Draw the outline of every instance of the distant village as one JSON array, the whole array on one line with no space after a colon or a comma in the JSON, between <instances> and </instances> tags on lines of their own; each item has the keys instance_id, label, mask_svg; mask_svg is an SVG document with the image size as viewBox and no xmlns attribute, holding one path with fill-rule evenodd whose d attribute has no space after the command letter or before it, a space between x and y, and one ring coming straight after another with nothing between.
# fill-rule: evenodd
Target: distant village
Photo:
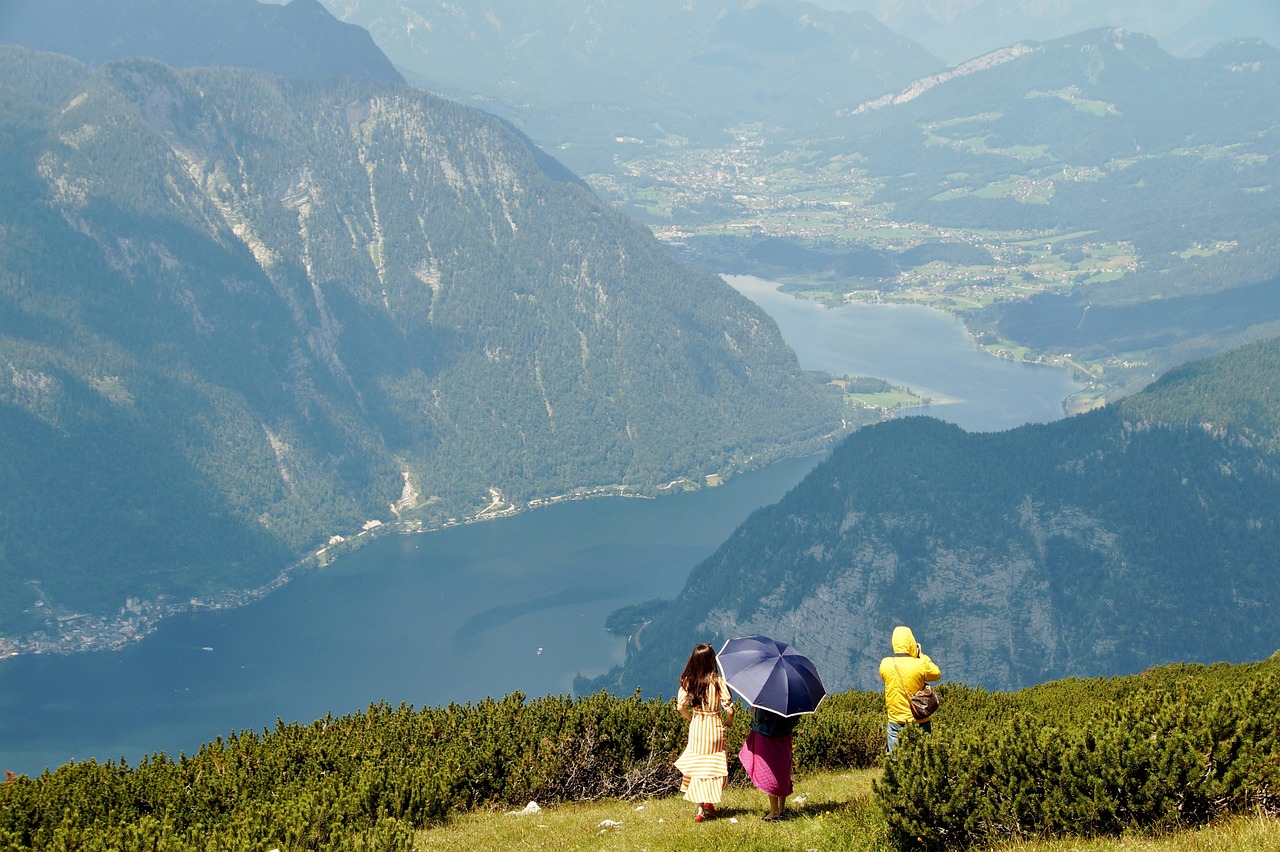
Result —
<instances>
[{"instance_id":1,"label":"distant village","mask_svg":"<svg viewBox=\"0 0 1280 852\"><path fill-rule=\"evenodd\" d=\"M60 654L104 650L119 650L140 640L153 631L161 620L184 612L235 608L257 600L287 582L289 572L284 572L271 582L257 589L225 593L213 598L193 598L185 600L163 595L152 602L131 596L115 615L93 615L82 613L50 614L50 627L56 625L56 632L38 631L26 638L0 637L0 658L29 654L55 653ZM35 607L48 609L46 601L36 601Z\"/></svg>"}]
</instances>

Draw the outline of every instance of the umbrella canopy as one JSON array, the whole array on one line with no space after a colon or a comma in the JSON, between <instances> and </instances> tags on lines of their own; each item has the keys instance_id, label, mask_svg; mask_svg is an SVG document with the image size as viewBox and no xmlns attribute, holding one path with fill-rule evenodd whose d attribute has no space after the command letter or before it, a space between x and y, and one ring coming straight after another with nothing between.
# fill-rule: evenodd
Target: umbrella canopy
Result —
<instances>
[{"instance_id":1,"label":"umbrella canopy","mask_svg":"<svg viewBox=\"0 0 1280 852\"><path fill-rule=\"evenodd\" d=\"M729 686L753 707L766 709L783 716L794 716L815 711L826 692L816 669L809 659L795 651L789 644L763 635L731 639L726 642L717 657L721 672Z\"/></svg>"}]
</instances>

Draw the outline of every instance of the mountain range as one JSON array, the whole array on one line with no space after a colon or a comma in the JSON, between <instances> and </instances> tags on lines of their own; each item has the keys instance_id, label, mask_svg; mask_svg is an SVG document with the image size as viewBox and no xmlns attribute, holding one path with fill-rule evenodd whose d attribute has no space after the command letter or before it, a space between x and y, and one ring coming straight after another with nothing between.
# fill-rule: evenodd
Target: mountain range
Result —
<instances>
[{"instance_id":1,"label":"mountain range","mask_svg":"<svg viewBox=\"0 0 1280 852\"><path fill-rule=\"evenodd\" d=\"M1235 236L1250 223L1274 222L1275 194L1264 191L1276 178L1275 104L1280 93L1280 51L1256 39L1226 43L1196 59L1175 59L1145 35L1103 28L1045 43L1023 43L867 101L833 122L823 149L832 155L857 153L886 183L878 200L892 201L899 216L943 225L1038 230L1094 229L1116 238L1138 241L1140 248L1183 248L1171 230L1207 240ZM1161 244L1149 246L1154 234L1163 235Z\"/></svg>"},{"instance_id":2,"label":"mountain range","mask_svg":"<svg viewBox=\"0 0 1280 852\"><path fill-rule=\"evenodd\" d=\"M147 58L109 62L96 69L60 55L0 48L0 195L0 434L6 450L0 472L0 619L7 635L74 628L79 616L123 615L156 601L218 600L274 581L285 565L376 525L420 528L592 489L650 494L821 446L842 425L841 396L804 373L769 318L720 279L679 265L649 233L599 201L580 181L502 120L399 84L365 80L292 80L239 68L178 69Z\"/></svg>"},{"instance_id":3,"label":"mountain range","mask_svg":"<svg viewBox=\"0 0 1280 852\"><path fill-rule=\"evenodd\" d=\"M1040 351L1070 353L1079 360L1141 363L1121 385L1141 384L1173 365L1280 332L1280 195L1279 147L1280 51L1254 39L1224 44L1195 59L1174 59L1148 37L1108 28L1040 44L1024 44L867 103L834 125L824 149L830 156L855 157L879 188L873 202L892 206L894 219L973 233L994 230L1010 234L1003 259L1021 265L1027 282L1036 282L1052 260L1068 270L1065 282L1023 299L1000 298L965 315L970 328ZM1071 275L1076 263L1109 244L1133 255L1133 264L1098 275L1093 269ZM956 290L970 286L974 276L957 271Z\"/></svg>"},{"instance_id":4,"label":"mountain range","mask_svg":"<svg viewBox=\"0 0 1280 852\"><path fill-rule=\"evenodd\" d=\"M1262 38L1274 46L1280 46L1280 10L1268 0L911 0L815 0L820 6L867 12L898 33L915 40L952 65L957 65L983 54L1023 41L1050 41L1099 27L1118 27L1157 38L1164 49L1177 56L1197 56L1220 43L1244 37Z\"/></svg>"},{"instance_id":5,"label":"mountain range","mask_svg":"<svg viewBox=\"0 0 1280 852\"><path fill-rule=\"evenodd\" d=\"M893 626L906 623L949 680L1005 690L1062 678L1132 673L1160 663L1257 660L1280 648L1280 576L1275 569L1280 533L1280 339L1273 338L1175 369L1144 391L1087 414L998 433L971 433L930 418L907 418L867 427L851 435L782 500L753 514L712 556L695 568L677 598L616 614L613 628L630 636L626 665L578 690L600 688L670 694L692 644L760 633L788 641L815 662L829 690L878 688L878 661L889 653Z\"/></svg>"},{"instance_id":6,"label":"mountain range","mask_svg":"<svg viewBox=\"0 0 1280 852\"><path fill-rule=\"evenodd\" d=\"M723 7L692 2L668 7L563 2L539 9L493 0L447 5L331 0L335 15L365 24L408 76L508 116L577 167L601 167L592 184L630 180L637 202L612 198L641 221L656 179L627 157L691 158L733 126L757 128L782 169L793 168L783 149L800 143L803 168L817 171L842 162L876 191L866 204L893 221L968 232L969 247L950 237L957 291L969 289L974 278L1021 272L1036 295L1015 299L976 293L981 310L965 308L964 321L980 338L1087 365L1113 395L1134 391L1171 366L1280 331L1280 300L1277 221L1274 104L1280 100L1278 51L1257 39L1223 43L1193 58L1176 59L1141 32L1105 28L1035 43L1025 37L1115 19L1162 34L1205 17L1233 27L1235 19L1209 0L1184 0L1158 9L1140 0L1122 4L924 3L919 17L954 27L998 18L1024 39L950 68L870 17L905 24L904 10L884 4L830 1L830 10L776 0ZM360 55L373 44L364 31L339 23L313 0L270 6L246 0L219 0L201 7L231 33L244 30L247 22L274 20L280 41L306 45L311 56ZM803 257L803 264L891 288L924 246L867 244L814 247L789 236L798 248L746 245L747 259ZM120 35L98 40L115 50L183 52L192 13L157 15L146 0L111 5L117 28L154 36L140 46ZM270 44L221 37L207 40L199 54L212 63L279 69ZM683 215L732 217L741 205L742 189L679 208ZM689 259L715 271L734 270L738 259L695 242ZM1099 274L1076 260L1099 253L1134 254L1132 265ZM313 28L359 32L342 51L322 50ZM74 55L92 64L105 54L92 35L103 28L86 27ZM1038 281L1046 264L1065 266L1070 288ZM995 229L1015 242L998 252L979 242ZM1022 239L1045 239L1047 257L1016 245ZM731 152L717 169L741 170L743 157ZM681 178L693 183L707 179L706 168ZM47 6L15 5L28 16ZM1201 34L1237 32L1200 26ZM314 65L288 60L298 73Z\"/></svg>"},{"instance_id":7,"label":"mountain range","mask_svg":"<svg viewBox=\"0 0 1280 852\"><path fill-rule=\"evenodd\" d=\"M394 2L387 0L328 0L327 7L340 19L363 26L410 81L506 117L580 173L612 166L612 158L651 145L674 148L720 143L734 126L754 124L792 129L812 126L816 117L829 115L946 67L921 46L896 34L866 14L825 10L794 0L735 0L729 3L686 0L580 2L568 0L533 5L515 0L470 0L464 3Z\"/></svg>"}]
</instances>

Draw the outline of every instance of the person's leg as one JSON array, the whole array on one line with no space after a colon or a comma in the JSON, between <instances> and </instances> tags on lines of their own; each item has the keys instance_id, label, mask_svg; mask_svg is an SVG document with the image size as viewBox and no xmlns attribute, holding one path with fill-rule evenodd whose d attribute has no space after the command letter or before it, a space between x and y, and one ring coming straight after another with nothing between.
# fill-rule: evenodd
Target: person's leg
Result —
<instances>
[{"instance_id":1,"label":"person's leg","mask_svg":"<svg viewBox=\"0 0 1280 852\"><path fill-rule=\"evenodd\" d=\"M769 804L769 813L768 818L772 819L776 819L781 816L784 799L776 795L768 794Z\"/></svg>"},{"instance_id":2,"label":"person's leg","mask_svg":"<svg viewBox=\"0 0 1280 852\"><path fill-rule=\"evenodd\" d=\"M887 724L887 751L892 752L897 745L900 732L903 726L891 720Z\"/></svg>"}]
</instances>

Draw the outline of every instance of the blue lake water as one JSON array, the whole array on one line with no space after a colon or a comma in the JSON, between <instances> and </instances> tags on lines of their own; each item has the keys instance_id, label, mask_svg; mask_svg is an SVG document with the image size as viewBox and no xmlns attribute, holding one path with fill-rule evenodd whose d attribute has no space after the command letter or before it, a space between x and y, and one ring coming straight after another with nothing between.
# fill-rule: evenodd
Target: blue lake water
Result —
<instances>
[{"instance_id":1,"label":"blue lake water","mask_svg":"<svg viewBox=\"0 0 1280 852\"><path fill-rule=\"evenodd\" d=\"M780 293L775 283L749 276L725 276L725 280L771 315L804 368L856 376L870 376L908 387L935 402L911 411L956 423L969 431L1000 431L1031 422L1049 422L1064 416L1063 401L1082 388L1066 371L1049 366L998 359L982 351L967 333L962 323L951 315L922 306L854 304L833 308Z\"/></svg>"},{"instance_id":2,"label":"blue lake water","mask_svg":"<svg viewBox=\"0 0 1280 852\"><path fill-rule=\"evenodd\" d=\"M621 661L624 642L603 632L604 617L619 606L677 594L693 566L707 556L755 509L777 501L819 460L811 458L787 461L735 478L722 487L653 500L612 498L555 505L513 517L422 535L384 538L325 569L299 577L265 599L240 609L176 616L141 643L124 650L67 656L29 656L0 661L0 768L33 775L72 760L127 760L130 764L159 751L175 756L225 733L354 712L377 700L421 706L470 701L520 690L530 696L569 692L575 674L594 675ZM928 309L870 305L827 309L783 295L758 278L731 281L773 316L805 368L881 377L945 400L928 411L971 430L996 430L1060 417L1062 400L1077 389L1064 372L997 360L979 351L956 320ZM673 661L673 679L683 661Z\"/></svg>"},{"instance_id":3,"label":"blue lake water","mask_svg":"<svg viewBox=\"0 0 1280 852\"><path fill-rule=\"evenodd\" d=\"M617 607L678 593L692 567L708 555L756 508L780 499L819 459L810 458L787 461L735 478L722 487L654 500L613 498L558 504L504 519L461 526L427 534L383 538L320 571L304 574L261 601L238 609L185 615L168 620L151 636L126 650L64 656L21 656L0 662L0 768L31 774L72 760L125 758L132 764L155 751L190 753L219 734L274 726L276 719L303 722L362 709L375 701L427 706L522 691L527 695L569 693L575 674L595 675L622 661L623 643L603 631L604 618Z\"/></svg>"}]
</instances>

